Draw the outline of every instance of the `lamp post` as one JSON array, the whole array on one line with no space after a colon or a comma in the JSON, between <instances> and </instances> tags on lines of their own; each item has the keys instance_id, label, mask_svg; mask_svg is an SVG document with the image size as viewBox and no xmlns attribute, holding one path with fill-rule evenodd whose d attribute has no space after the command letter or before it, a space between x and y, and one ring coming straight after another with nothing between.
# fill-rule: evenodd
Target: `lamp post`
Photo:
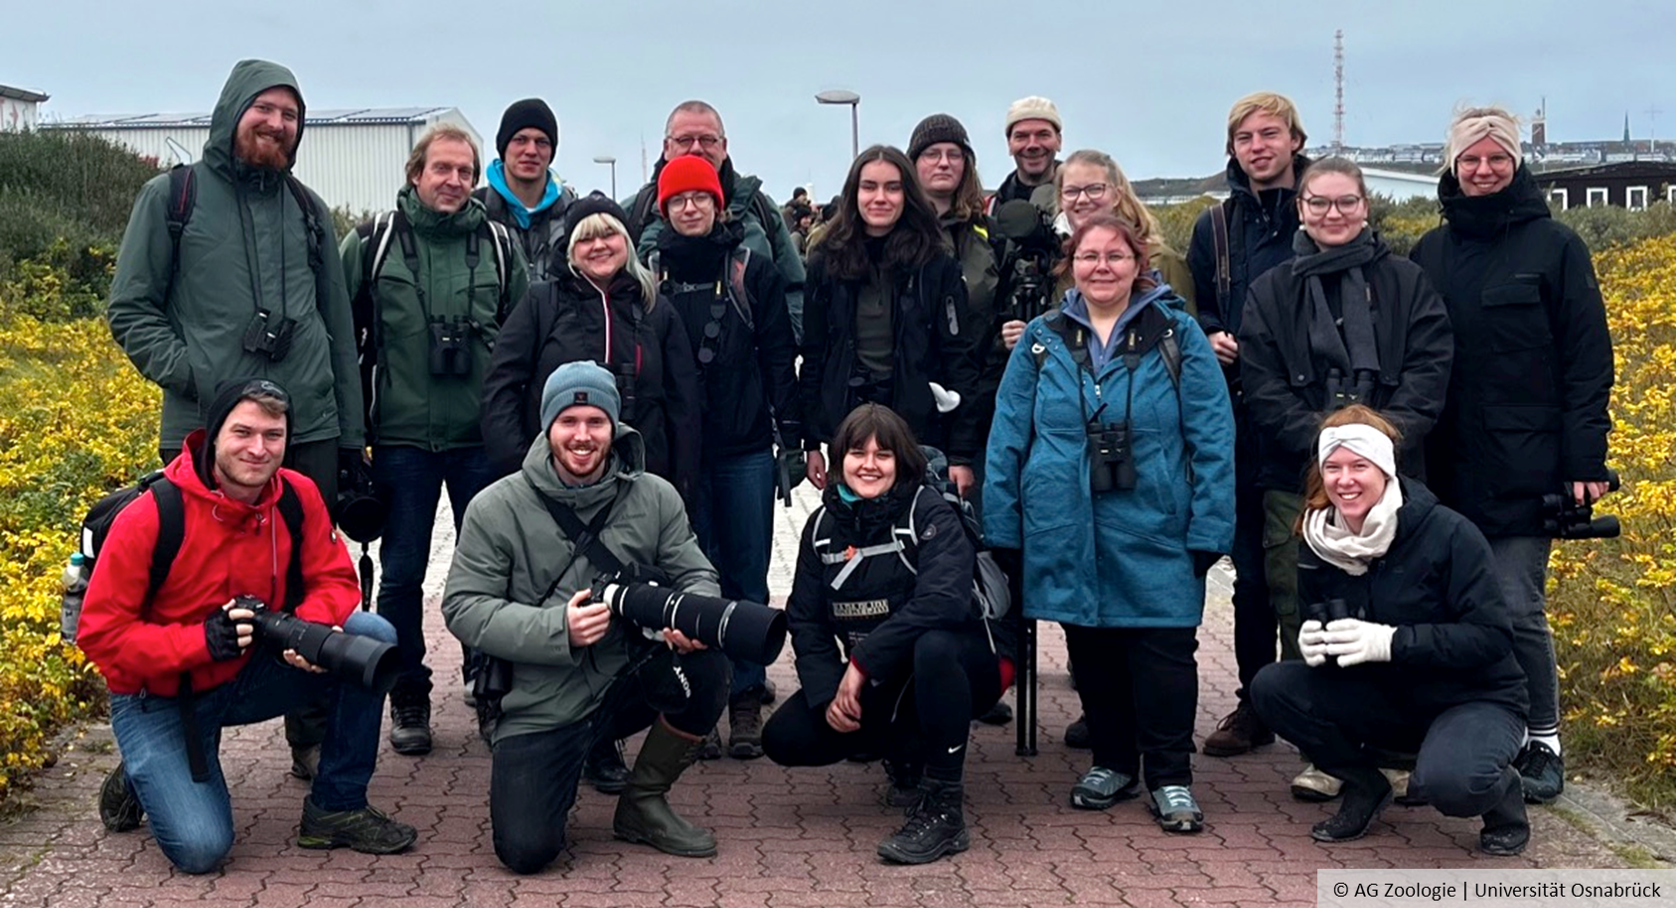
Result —
<instances>
[{"instance_id":1,"label":"lamp post","mask_svg":"<svg viewBox=\"0 0 1676 908\"><path fill-rule=\"evenodd\" d=\"M861 98L856 92L846 90L836 89L819 92L815 97L818 103L826 105L847 105L851 107L852 119L852 160L859 155L858 109Z\"/></svg>"},{"instance_id":2,"label":"lamp post","mask_svg":"<svg viewBox=\"0 0 1676 908\"><path fill-rule=\"evenodd\" d=\"M593 157L593 162L598 164L609 165L610 169L611 192L611 196L614 200L617 196L615 169L617 160L614 156L606 155L601 155Z\"/></svg>"}]
</instances>

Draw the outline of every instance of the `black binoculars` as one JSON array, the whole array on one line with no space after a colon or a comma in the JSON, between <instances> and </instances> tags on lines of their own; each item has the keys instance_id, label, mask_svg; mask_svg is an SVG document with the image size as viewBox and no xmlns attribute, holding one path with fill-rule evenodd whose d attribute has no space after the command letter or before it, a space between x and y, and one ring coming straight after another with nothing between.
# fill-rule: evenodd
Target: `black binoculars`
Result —
<instances>
[{"instance_id":1,"label":"black binoculars","mask_svg":"<svg viewBox=\"0 0 1676 908\"><path fill-rule=\"evenodd\" d=\"M472 353L470 343L476 329L475 324L463 317L451 318L433 317L429 324L431 340L429 354L429 371L431 375L463 377L471 375L472 369Z\"/></svg>"},{"instance_id":2,"label":"black binoculars","mask_svg":"<svg viewBox=\"0 0 1676 908\"><path fill-rule=\"evenodd\" d=\"M1541 499L1544 532L1555 538L1566 539L1617 538L1621 533L1621 523L1615 515L1593 516L1593 501L1577 504L1569 489L1559 493L1543 495ZM1608 491L1616 491L1621 487L1618 473L1608 470Z\"/></svg>"},{"instance_id":3,"label":"black binoculars","mask_svg":"<svg viewBox=\"0 0 1676 908\"><path fill-rule=\"evenodd\" d=\"M1343 598L1332 598L1322 602L1312 603L1305 606L1304 613L1305 619L1316 621L1325 626L1334 621L1351 618L1363 618L1359 609L1353 609Z\"/></svg>"},{"instance_id":4,"label":"black binoculars","mask_svg":"<svg viewBox=\"0 0 1676 908\"><path fill-rule=\"evenodd\" d=\"M1378 374L1369 370L1357 371L1353 377L1346 377L1340 369L1329 369L1326 381L1327 398L1326 407L1328 412L1333 412L1357 403L1367 404L1371 406L1372 395Z\"/></svg>"},{"instance_id":5,"label":"black binoculars","mask_svg":"<svg viewBox=\"0 0 1676 908\"><path fill-rule=\"evenodd\" d=\"M288 353L296 326L296 320L287 318L277 318L269 311L259 309L248 325L242 339L242 346L246 352L263 354L272 362L281 362Z\"/></svg>"},{"instance_id":6,"label":"black binoculars","mask_svg":"<svg viewBox=\"0 0 1676 908\"><path fill-rule=\"evenodd\" d=\"M1109 424L1091 420L1085 426L1090 464L1090 488L1095 493L1133 490L1138 482L1133 456L1128 420L1121 423Z\"/></svg>"}]
</instances>

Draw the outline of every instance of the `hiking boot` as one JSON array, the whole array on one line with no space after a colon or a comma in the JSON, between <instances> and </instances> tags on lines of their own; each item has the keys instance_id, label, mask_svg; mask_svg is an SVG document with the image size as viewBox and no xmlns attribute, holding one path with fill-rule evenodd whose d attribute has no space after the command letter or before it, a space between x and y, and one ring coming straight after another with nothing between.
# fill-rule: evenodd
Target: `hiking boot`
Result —
<instances>
[{"instance_id":1,"label":"hiking boot","mask_svg":"<svg viewBox=\"0 0 1676 908\"><path fill-rule=\"evenodd\" d=\"M1006 725L1014 719L1014 713L1012 707L1004 701L997 701L988 711L977 717L977 721L983 724L994 726Z\"/></svg>"},{"instance_id":2,"label":"hiking boot","mask_svg":"<svg viewBox=\"0 0 1676 908\"><path fill-rule=\"evenodd\" d=\"M292 745L291 750L293 762L289 773L295 778L306 781L314 779L318 772L321 749L319 745Z\"/></svg>"},{"instance_id":3,"label":"hiking boot","mask_svg":"<svg viewBox=\"0 0 1676 908\"><path fill-rule=\"evenodd\" d=\"M668 854L685 857L708 857L716 854L716 842L712 833L689 822L673 811L666 797L675 780L695 761L698 742L684 737L660 718L653 722L625 788L619 797L613 820L613 832L617 837L630 842L647 844Z\"/></svg>"},{"instance_id":4,"label":"hiking boot","mask_svg":"<svg viewBox=\"0 0 1676 908\"><path fill-rule=\"evenodd\" d=\"M126 832L139 828L144 816L144 811L132 787L127 780L124 763L120 762L106 777L101 787L98 805L100 818L106 829L112 832Z\"/></svg>"},{"instance_id":5,"label":"hiking boot","mask_svg":"<svg viewBox=\"0 0 1676 908\"><path fill-rule=\"evenodd\" d=\"M625 789L629 776L629 771L624 762L621 740L603 739L594 744L585 757L581 777L602 794L619 794Z\"/></svg>"},{"instance_id":6,"label":"hiking boot","mask_svg":"<svg viewBox=\"0 0 1676 908\"><path fill-rule=\"evenodd\" d=\"M417 756L428 754L433 747L432 730L430 725L431 705L427 695L391 696L390 707L392 722L389 739L394 751L399 754Z\"/></svg>"},{"instance_id":7,"label":"hiking boot","mask_svg":"<svg viewBox=\"0 0 1676 908\"><path fill-rule=\"evenodd\" d=\"M1510 780L1506 793L1500 803L1483 815L1484 825L1480 835L1480 849L1488 854L1498 856L1511 856L1521 854L1530 840L1530 828L1524 798L1521 777ZM1509 766L1507 773L1517 776L1519 771Z\"/></svg>"},{"instance_id":8,"label":"hiking boot","mask_svg":"<svg viewBox=\"0 0 1676 908\"><path fill-rule=\"evenodd\" d=\"M1299 800L1311 802L1327 802L1339 797L1342 787L1341 780L1316 768L1312 763L1293 779L1290 786L1293 797Z\"/></svg>"},{"instance_id":9,"label":"hiking boot","mask_svg":"<svg viewBox=\"0 0 1676 908\"><path fill-rule=\"evenodd\" d=\"M1149 811L1155 818L1162 829L1168 832L1183 834L1199 833L1204 828L1202 811L1186 785L1166 785L1152 791L1148 806Z\"/></svg>"},{"instance_id":10,"label":"hiking boot","mask_svg":"<svg viewBox=\"0 0 1676 908\"><path fill-rule=\"evenodd\" d=\"M1075 749L1088 749L1092 746L1086 713L1067 727L1064 734L1064 742L1067 747Z\"/></svg>"},{"instance_id":11,"label":"hiking boot","mask_svg":"<svg viewBox=\"0 0 1676 908\"><path fill-rule=\"evenodd\" d=\"M1526 803L1537 804L1547 804L1556 799L1564 790L1564 766L1562 757L1540 741L1530 741L1515 759L1514 764L1521 776L1523 796Z\"/></svg>"},{"instance_id":12,"label":"hiking boot","mask_svg":"<svg viewBox=\"0 0 1676 908\"><path fill-rule=\"evenodd\" d=\"M305 799L303 815L297 841L298 847L314 849L329 849L346 846L357 852L372 854L394 854L407 850L416 842L417 832L413 827L395 820L370 805L354 810L329 812L318 809L310 797Z\"/></svg>"},{"instance_id":13,"label":"hiking boot","mask_svg":"<svg viewBox=\"0 0 1676 908\"><path fill-rule=\"evenodd\" d=\"M1137 779L1135 775L1101 766L1093 766L1073 788L1070 797L1070 803L1074 808L1092 810L1105 810L1122 800L1134 797L1138 794Z\"/></svg>"},{"instance_id":14,"label":"hiking boot","mask_svg":"<svg viewBox=\"0 0 1676 908\"><path fill-rule=\"evenodd\" d=\"M918 803L924 791L922 767L907 760L885 759L883 764L890 783L884 799L887 806L902 808L911 807Z\"/></svg>"},{"instance_id":15,"label":"hiking boot","mask_svg":"<svg viewBox=\"0 0 1676 908\"><path fill-rule=\"evenodd\" d=\"M729 707L729 720L730 732L728 753L733 759L746 760L760 758L764 754L761 735L761 697L754 689L745 691L743 696L732 701Z\"/></svg>"},{"instance_id":16,"label":"hiking boot","mask_svg":"<svg viewBox=\"0 0 1676 908\"><path fill-rule=\"evenodd\" d=\"M719 728L712 728L708 735L699 743L695 756L697 760L710 761L719 759L722 755L722 749Z\"/></svg>"},{"instance_id":17,"label":"hiking boot","mask_svg":"<svg viewBox=\"0 0 1676 908\"><path fill-rule=\"evenodd\" d=\"M1217 730L1205 739L1201 752L1209 756L1224 757L1246 753L1256 747L1272 744L1275 740L1275 734L1266 727L1249 702L1242 700L1234 710L1220 721Z\"/></svg>"},{"instance_id":18,"label":"hiking boot","mask_svg":"<svg viewBox=\"0 0 1676 908\"><path fill-rule=\"evenodd\" d=\"M1383 774L1370 768L1345 773L1342 784L1343 799L1337 815L1312 826L1311 837L1320 842L1342 842L1358 839L1365 835L1372 823L1392 800L1392 787Z\"/></svg>"},{"instance_id":19,"label":"hiking boot","mask_svg":"<svg viewBox=\"0 0 1676 908\"><path fill-rule=\"evenodd\" d=\"M877 852L881 858L900 864L924 864L948 855L963 852L969 848L969 834L963 818L963 788L962 783L928 779L922 796L909 812L907 821L896 833L879 844Z\"/></svg>"}]
</instances>

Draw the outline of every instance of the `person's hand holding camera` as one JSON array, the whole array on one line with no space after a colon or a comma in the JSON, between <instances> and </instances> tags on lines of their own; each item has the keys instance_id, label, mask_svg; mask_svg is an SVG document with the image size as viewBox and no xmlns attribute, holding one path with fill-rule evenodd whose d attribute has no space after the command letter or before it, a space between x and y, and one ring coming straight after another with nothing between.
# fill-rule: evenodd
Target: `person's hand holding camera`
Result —
<instances>
[{"instance_id":1,"label":"person's hand holding camera","mask_svg":"<svg viewBox=\"0 0 1676 908\"><path fill-rule=\"evenodd\" d=\"M679 654L685 655L698 650L702 650L708 648L702 641L691 639L677 629L667 628L662 631L663 639L668 646Z\"/></svg>"},{"instance_id":2,"label":"person's hand holding camera","mask_svg":"<svg viewBox=\"0 0 1676 908\"><path fill-rule=\"evenodd\" d=\"M219 662L238 658L253 642L255 613L250 609L236 605L235 600L230 600L209 616L203 624L207 649L212 660Z\"/></svg>"},{"instance_id":3,"label":"person's hand holding camera","mask_svg":"<svg viewBox=\"0 0 1676 908\"><path fill-rule=\"evenodd\" d=\"M1327 662L1328 656L1324 627L1321 621L1311 619L1302 623L1299 630L1298 643L1301 655L1309 667L1317 667Z\"/></svg>"},{"instance_id":4,"label":"person's hand holding camera","mask_svg":"<svg viewBox=\"0 0 1676 908\"><path fill-rule=\"evenodd\" d=\"M567 604L567 629L570 646L576 648L590 646L603 638L608 629L611 615L608 604L583 605L591 596L591 589L582 589L573 594Z\"/></svg>"},{"instance_id":5,"label":"person's hand holding camera","mask_svg":"<svg viewBox=\"0 0 1676 908\"><path fill-rule=\"evenodd\" d=\"M1338 666L1345 667L1370 662L1390 662L1395 627L1354 618L1342 618L1326 624L1324 636L1328 655L1337 657Z\"/></svg>"}]
</instances>

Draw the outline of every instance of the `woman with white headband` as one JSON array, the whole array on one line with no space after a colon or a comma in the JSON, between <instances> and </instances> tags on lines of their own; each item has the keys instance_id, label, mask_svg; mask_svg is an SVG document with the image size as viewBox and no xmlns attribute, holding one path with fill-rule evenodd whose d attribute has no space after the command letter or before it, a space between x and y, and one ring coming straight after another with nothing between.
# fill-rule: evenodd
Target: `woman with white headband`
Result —
<instances>
[{"instance_id":1,"label":"woman with white headband","mask_svg":"<svg viewBox=\"0 0 1676 908\"><path fill-rule=\"evenodd\" d=\"M1550 802L1563 791L1557 670L1545 605L1545 580L1551 542L1542 496L1562 493L1581 504L1599 499L1608 490L1607 435L1611 427L1607 404L1615 370L1606 316L1587 245L1572 230L1552 218L1546 201L1522 158L1517 121L1503 109L1479 108L1462 111L1451 125L1438 193L1446 223L1424 235L1412 255L1445 300L1460 354L1450 381L1445 411L1427 442L1428 481L1444 503L1468 517L1488 538L1494 556L1493 571L1512 616L1517 657L1528 679L1531 707L1528 740L1518 762L1530 803Z\"/></svg>"},{"instance_id":2,"label":"woman with white headband","mask_svg":"<svg viewBox=\"0 0 1676 908\"><path fill-rule=\"evenodd\" d=\"M1376 750L1418 752L1408 794L1450 816L1484 818L1479 847L1493 856L1519 854L1530 838L1518 771L1510 766L1523 740L1528 698L1514 650L1510 618L1492 574L1490 550L1482 534L1463 516L1442 506L1424 484L1396 475L1400 435L1389 421L1365 405L1351 405L1325 418L1308 476L1301 531L1306 544L1299 557L1299 595L1308 616L1297 637L1303 659L1264 666L1252 683L1252 703L1267 725L1311 757L1321 769L1343 780L1343 800L1336 815L1313 826L1313 839L1337 843L1362 837L1393 797L1391 785L1375 763Z\"/></svg>"}]
</instances>

